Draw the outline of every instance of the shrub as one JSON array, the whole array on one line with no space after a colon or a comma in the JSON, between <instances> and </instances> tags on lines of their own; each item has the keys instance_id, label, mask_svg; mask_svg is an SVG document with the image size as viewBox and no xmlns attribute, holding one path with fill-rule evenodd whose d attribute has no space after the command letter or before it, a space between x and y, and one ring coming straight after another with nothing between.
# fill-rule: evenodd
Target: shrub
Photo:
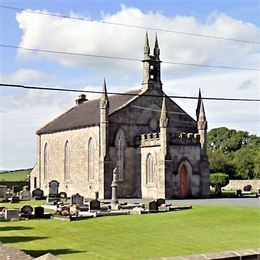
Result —
<instances>
[{"instance_id":1,"label":"shrub","mask_svg":"<svg viewBox=\"0 0 260 260\"><path fill-rule=\"evenodd\" d=\"M222 187L226 186L229 182L229 176L227 174L221 173L212 173L214 174L210 174L210 184L213 188L214 187L218 185L221 187Z\"/></svg>"}]
</instances>

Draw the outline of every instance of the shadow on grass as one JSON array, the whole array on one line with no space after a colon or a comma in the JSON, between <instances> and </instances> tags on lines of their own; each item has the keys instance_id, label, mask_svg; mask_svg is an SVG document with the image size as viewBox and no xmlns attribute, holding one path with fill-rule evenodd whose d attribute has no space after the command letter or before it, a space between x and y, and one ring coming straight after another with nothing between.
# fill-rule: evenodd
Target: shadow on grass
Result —
<instances>
[{"instance_id":1,"label":"shadow on grass","mask_svg":"<svg viewBox=\"0 0 260 260\"><path fill-rule=\"evenodd\" d=\"M82 253L87 251L79 251L71 249L47 249L45 250L23 250L25 253L33 257L38 257L48 253L50 253L54 255L58 255L69 254Z\"/></svg>"},{"instance_id":2,"label":"shadow on grass","mask_svg":"<svg viewBox=\"0 0 260 260\"><path fill-rule=\"evenodd\" d=\"M26 242L36 240L45 239L49 237L28 236L1 236L0 239L1 242L4 243L11 243Z\"/></svg>"},{"instance_id":3,"label":"shadow on grass","mask_svg":"<svg viewBox=\"0 0 260 260\"><path fill-rule=\"evenodd\" d=\"M15 226L6 226L4 227L0 227L0 231L10 231L14 230L12 231L21 230L25 230L34 229L31 227Z\"/></svg>"}]
</instances>

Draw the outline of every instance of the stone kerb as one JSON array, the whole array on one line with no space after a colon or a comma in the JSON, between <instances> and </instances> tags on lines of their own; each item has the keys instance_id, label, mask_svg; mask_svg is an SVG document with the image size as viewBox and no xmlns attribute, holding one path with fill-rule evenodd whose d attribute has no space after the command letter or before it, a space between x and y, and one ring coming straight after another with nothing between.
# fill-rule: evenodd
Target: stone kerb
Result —
<instances>
[{"instance_id":1,"label":"stone kerb","mask_svg":"<svg viewBox=\"0 0 260 260\"><path fill-rule=\"evenodd\" d=\"M142 134L141 137L141 145L139 146L143 147L156 146L160 146L160 133L150 133L148 134Z\"/></svg>"}]
</instances>

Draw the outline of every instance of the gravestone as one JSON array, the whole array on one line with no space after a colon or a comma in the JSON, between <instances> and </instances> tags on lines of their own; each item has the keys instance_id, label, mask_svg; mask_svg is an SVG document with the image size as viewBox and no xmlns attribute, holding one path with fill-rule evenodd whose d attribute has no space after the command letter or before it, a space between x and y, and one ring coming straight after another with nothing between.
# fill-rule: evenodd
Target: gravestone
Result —
<instances>
[{"instance_id":1,"label":"gravestone","mask_svg":"<svg viewBox=\"0 0 260 260\"><path fill-rule=\"evenodd\" d=\"M34 214L35 218L43 218L44 216L44 208L40 206L36 206L38 207L34 207Z\"/></svg>"},{"instance_id":2,"label":"gravestone","mask_svg":"<svg viewBox=\"0 0 260 260\"><path fill-rule=\"evenodd\" d=\"M160 205L165 204L165 200L166 199L161 198L157 199L158 206L162 206Z\"/></svg>"},{"instance_id":3,"label":"gravestone","mask_svg":"<svg viewBox=\"0 0 260 260\"><path fill-rule=\"evenodd\" d=\"M55 180L51 180L53 181L49 182L49 193L47 199L48 203L49 202L57 201L59 198L59 194L58 190L59 186L59 182Z\"/></svg>"},{"instance_id":4,"label":"gravestone","mask_svg":"<svg viewBox=\"0 0 260 260\"><path fill-rule=\"evenodd\" d=\"M44 198L44 194L43 190L39 189L41 188L36 188L36 189L32 191L32 197L36 199L37 200L43 199Z\"/></svg>"},{"instance_id":5,"label":"gravestone","mask_svg":"<svg viewBox=\"0 0 260 260\"><path fill-rule=\"evenodd\" d=\"M20 191L19 190L18 186L13 186L12 189L13 194L17 195L16 194Z\"/></svg>"},{"instance_id":6,"label":"gravestone","mask_svg":"<svg viewBox=\"0 0 260 260\"><path fill-rule=\"evenodd\" d=\"M158 205L157 201L153 201L149 202L149 212L158 212Z\"/></svg>"},{"instance_id":7,"label":"gravestone","mask_svg":"<svg viewBox=\"0 0 260 260\"><path fill-rule=\"evenodd\" d=\"M92 200L91 202L90 200L90 205L89 209L92 210L100 210L100 201L98 200Z\"/></svg>"},{"instance_id":8,"label":"gravestone","mask_svg":"<svg viewBox=\"0 0 260 260\"><path fill-rule=\"evenodd\" d=\"M7 190L7 186L3 185L0 185L0 198L4 198L4 196Z\"/></svg>"},{"instance_id":9,"label":"gravestone","mask_svg":"<svg viewBox=\"0 0 260 260\"><path fill-rule=\"evenodd\" d=\"M75 205L80 205L84 204L84 197L82 196L78 193L76 194L71 196L71 203L72 205L77 204Z\"/></svg>"},{"instance_id":10,"label":"gravestone","mask_svg":"<svg viewBox=\"0 0 260 260\"><path fill-rule=\"evenodd\" d=\"M24 188L20 193L20 200L30 200L31 198L31 196L30 191L28 191L24 186Z\"/></svg>"},{"instance_id":11,"label":"gravestone","mask_svg":"<svg viewBox=\"0 0 260 260\"><path fill-rule=\"evenodd\" d=\"M10 202L13 203L19 203L20 201L19 197L17 196L13 196L10 198Z\"/></svg>"},{"instance_id":12,"label":"gravestone","mask_svg":"<svg viewBox=\"0 0 260 260\"><path fill-rule=\"evenodd\" d=\"M7 221L14 220L19 220L19 209L6 209L5 212L5 220L9 220Z\"/></svg>"},{"instance_id":13,"label":"gravestone","mask_svg":"<svg viewBox=\"0 0 260 260\"><path fill-rule=\"evenodd\" d=\"M246 192L250 192L252 189L252 185L247 185L242 189Z\"/></svg>"},{"instance_id":14,"label":"gravestone","mask_svg":"<svg viewBox=\"0 0 260 260\"><path fill-rule=\"evenodd\" d=\"M20 209L21 215L21 217L28 217L32 216L33 208L29 205L25 205Z\"/></svg>"}]
</instances>

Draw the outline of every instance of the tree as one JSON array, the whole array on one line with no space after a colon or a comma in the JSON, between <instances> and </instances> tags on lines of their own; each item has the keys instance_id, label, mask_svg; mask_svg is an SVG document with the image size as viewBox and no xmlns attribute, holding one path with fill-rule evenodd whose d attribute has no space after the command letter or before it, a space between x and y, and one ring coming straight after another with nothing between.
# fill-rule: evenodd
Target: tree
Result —
<instances>
[{"instance_id":1,"label":"tree","mask_svg":"<svg viewBox=\"0 0 260 260\"><path fill-rule=\"evenodd\" d=\"M215 187L215 192L217 195L221 195L221 188L225 186L229 183L229 176L227 174L221 173L213 173L215 174L210 174L210 185L213 187Z\"/></svg>"}]
</instances>

